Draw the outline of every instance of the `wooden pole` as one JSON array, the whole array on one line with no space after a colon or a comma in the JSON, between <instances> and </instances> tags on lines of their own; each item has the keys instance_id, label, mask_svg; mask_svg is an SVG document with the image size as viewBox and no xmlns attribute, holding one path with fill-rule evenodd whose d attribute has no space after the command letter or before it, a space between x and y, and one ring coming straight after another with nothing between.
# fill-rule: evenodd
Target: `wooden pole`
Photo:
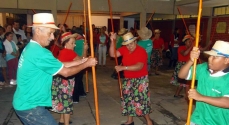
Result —
<instances>
[{"instance_id":1,"label":"wooden pole","mask_svg":"<svg viewBox=\"0 0 229 125\"><path fill-rule=\"evenodd\" d=\"M154 15L155 13L155 11L154 11L149 18L146 24L147 27L147 25L150 21Z\"/></svg>"},{"instance_id":2,"label":"wooden pole","mask_svg":"<svg viewBox=\"0 0 229 125\"><path fill-rule=\"evenodd\" d=\"M36 12L33 8L32 10L33 14L36 14Z\"/></svg>"},{"instance_id":3,"label":"wooden pole","mask_svg":"<svg viewBox=\"0 0 229 125\"><path fill-rule=\"evenodd\" d=\"M71 2L68 8L68 11L67 11L65 19L63 25L66 23L69 13L70 9L72 5L72 2ZM57 37L54 43L54 48L53 46L52 53L54 50L56 45L55 44L58 40L61 34L61 30L63 29L60 29L60 32Z\"/></svg>"},{"instance_id":4,"label":"wooden pole","mask_svg":"<svg viewBox=\"0 0 229 125\"><path fill-rule=\"evenodd\" d=\"M92 69L93 82L94 94L95 105L96 119L96 125L100 125L99 112L98 103L98 99L97 86L96 79L95 66L93 66ZM89 23L90 35L90 39L91 57L94 57L94 53L93 49L94 51L93 40L93 33L92 29L91 14L91 5L90 0L88 0L88 17Z\"/></svg>"},{"instance_id":5,"label":"wooden pole","mask_svg":"<svg viewBox=\"0 0 229 125\"><path fill-rule=\"evenodd\" d=\"M86 0L83 0L84 8L84 33L85 37L84 35L85 42L87 42L87 38L86 25ZM89 91L88 78L88 71L86 68L86 73L85 74L86 78L85 76L86 86L86 90L87 94Z\"/></svg>"},{"instance_id":6,"label":"wooden pole","mask_svg":"<svg viewBox=\"0 0 229 125\"><path fill-rule=\"evenodd\" d=\"M188 33L189 36L190 34L189 29L188 29L184 19L182 14L181 13L180 9L179 8L178 6L177 8L179 13L182 17L182 20L185 26L186 30Z\"/></svg>"},{"instance_id":7,"label":"wooden pole","mask_svg":"<svg viewBox=\"0 0 229 125\"><path fill-rule=\"evenodd\" d=\"M111 2L112 1L108 0L110 15L111 20L110 18L111 21L112 31L114 34L114 29L113 20L112 9ZM121 99L123 98L122 93L122 85L120 77L120 73L118 72L117 71L118 76L118 80L119 86L120 95ZM117 66L118 64L117 56L116 49L116 41L114 38L113 42L114 40L114 48L115 62Z\"/></svg>"},{"instance_id":8,"label":"wooden pole","mask_svg":"<svg viewBox=\"0 0 229 125\"><path fill-rule=\"evenodd\" d=\"M71 6L72 6L72 2L71 2L68 8L68 10L63 24L65 24L67 20Z\"/></svg>"},{"instance_id":9,"label":"wooden pole","mask_svg":"<svg viewBox=\"0 0 229 125\"><path fill-rule=\"evenodd\" d=\"M202 9L202 0L199 0L199 3L198 16L196 30L196 36L195 47L198 47L199 41L200 24ZM194 59L193 69L192 80L191 85L191 89L194 89L195 82L196 72L197 59ZM190 99L189 101L188 114L187 121L187 125L190 125L190 119L192 111L193 101L193 99Z\"/></svg>"}]
</instances>

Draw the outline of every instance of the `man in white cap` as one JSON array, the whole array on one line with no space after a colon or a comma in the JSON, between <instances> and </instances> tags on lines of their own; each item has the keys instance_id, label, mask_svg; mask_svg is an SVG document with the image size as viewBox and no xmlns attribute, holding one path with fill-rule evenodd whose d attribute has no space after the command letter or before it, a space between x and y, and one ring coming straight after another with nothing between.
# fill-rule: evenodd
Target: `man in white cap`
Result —
<instances>
[{"instance_id":1,"label":"man in white cap","mask_svg":"<svg viewBox=\"0 0 229 125\"><path fill-rule=\"evenodd\" d=\"M33 37L23 51L20 58L18 66L17 79L17 88L13 100L13 106L16 112L23 124L28 125L56 125L58 124L46 108L52 106L51 97L51 91L52 77L57 74L67 77L75 74L87 67L95 66L98 62L93 58L87 58L85 59L62 63L54 57L50 51L45 48L54 38L53 34L56 29L60 29L55 26L53 15L49 13L39 13L33 15L33 23L32 27Z\"/></svg>"},{"instance_id":2,"label":"man in white cap","mask_svg":"<svg viewBox=\"0 0 229 125\"><path fill-rule=\"evenodd\" d=\"M196 100L196 105L195 109L192 114L191 119L191 125L229 125L229 116L228 118L229 110L229 54L229 42L225 41L216 41L216 42L210 51L203 52L209 55L208 62L197 65L196 70L196 80L198 80L197 89L190 89L188 92L188 97L192 99ZM193 69L192 64L193 66L194 59L198 59L200 54L200 50L198 48L194 47L190 55L190 59L181 69L178 75L179 77L185 79L190 80L192 79Z\"/></svg>"}]
</instances>

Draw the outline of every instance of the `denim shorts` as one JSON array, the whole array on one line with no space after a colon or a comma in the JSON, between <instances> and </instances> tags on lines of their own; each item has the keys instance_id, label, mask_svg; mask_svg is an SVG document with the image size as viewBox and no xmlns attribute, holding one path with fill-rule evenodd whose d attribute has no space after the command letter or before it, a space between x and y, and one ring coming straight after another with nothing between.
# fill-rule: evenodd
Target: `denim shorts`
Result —
<instances>
[{"instance_id":1,"label":"denim shorts","mask_svg":"<svg viewBox=\"0 0 229 125\"><path fill-rule=\"evenodd\" d=\"M21 110L23 111L15 110L15 111L18 116L23 124L26 125L57 125L57 123L53 117L47 109L44 108L46 107L40 107L41 106L28 110Z\"/></svg>"}]
</instances>

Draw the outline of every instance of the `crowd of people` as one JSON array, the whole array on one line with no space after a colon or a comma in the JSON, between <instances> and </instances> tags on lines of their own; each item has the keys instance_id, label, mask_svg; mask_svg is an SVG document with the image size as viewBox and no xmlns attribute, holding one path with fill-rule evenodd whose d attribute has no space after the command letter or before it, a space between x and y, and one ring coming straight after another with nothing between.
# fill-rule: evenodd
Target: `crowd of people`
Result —
<instances>
[{"instance_id":1,"label":"crowd of people","mask_svg":"<svg viewBox=\"0 0 229 125\"><path fill-rule=\"evenodd\" d=\"M4 87L12 87L17 84L16 77L18 62L19 57L20 59L21 52L22 52L24 48L30 40L32 36L32 31L30 27L26 28L23 29L25 30L21 30L19 26L19 22L14 20L13 25L6 24L4 27L0 26L0 55L1 53L0 60L1 73L0 78L0 89L2 89Z\"/></svg>"},{"instance_id":2,"label":"crowd of people","mask_svg":"<svg viewBox=\"0 0 229 125\"><path fill-rule=\"evenodd\" d=\"M68 28L66 24L56 26L53 15L49 13L38 13L33 15L33 25L19 29L19 24L16 20L12 27L10 24L0 28L0 63L1 69L0 86L10 87L17 85L13 100L13 106L22 123L26 125L68 125L72 123L70 117L73 112L73 103L79 103L79 96L86 97L84 89L83 80L84 73L86 68L98 65L101 67L106 67L106 59L108 52L112 59L116 55L119 63L114 68L115 70L111 76L117 80L117 71L123 79L122 85L121 112L122 116L127 116L126 122L120 125L134 125L134 117L144 117L146 121L147 125L151 125L155 124L149 115L153 110L151 107L151 101L149 85L150 83L149 78L153 70L155 75L160 75L159 67L163 65L163 54L165 46L164 40L160 36L161 30L157 29L153 31L146 27L142 27L138 30L133 29L129 31L123 27L116 33L108 33L106 27L97 28L93 24L93 40L94 52L98 54L98 60L88 56L89 48L87 41L84 34L84 26ZM176 28L174 32L171 36L170 44L170 59L168 67L174 67L174 72L171 78L171 84L177 86L177 90L175 91L174 98L180 98L185 97L180 94L182 87L186 89L185 99L187 100L191 98L197 101L196 106L191 118L191 125L205 125L216 124L225 125L229 123L229 119L227 116L229 112L229 92L227 88L229 61L229 43L225 41L217 41L210 51L206 51L210 43L204 47L194 47L195 38L191 35L187 33L182 39L179 33L179 29ZM190 80L192 77L194 59L198 59L201 51L209 55L208 62L199 62L196 73L197 89L190 89ZM57 123L50 113L50 111L60 114L59 124ZM221 117L215 117L216 114Z\"/></svg>"}]
</instances>

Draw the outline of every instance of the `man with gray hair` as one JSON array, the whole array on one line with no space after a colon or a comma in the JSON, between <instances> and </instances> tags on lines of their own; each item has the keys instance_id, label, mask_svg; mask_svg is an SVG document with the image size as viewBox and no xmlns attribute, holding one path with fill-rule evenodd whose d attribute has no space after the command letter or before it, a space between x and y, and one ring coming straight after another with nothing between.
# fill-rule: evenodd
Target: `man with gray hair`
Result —
<instances>
[{"instance_id":1,"label":"man with gray hair","mask_svg":"<svg viewBox=\"0 0 229 125\"><path fill-rule=\"evenodd\" d=\"M88 67L94 66L98 63L95 58L85 58L81 60L78 60L70 62L66 62L62 63L54 57L50 51L45 48L45 46L48 46L50 42L54 39L54 35L55 29L60 29L55 26L53 15L48 13L39 13L33 15L33 25L31 26L33 31L33 37L23 51L19 61L18 67L17 78L17 88L15 94L14 92L13 105L15 111L24 125L57 125L57 123L48 110L44 109L47 107L52 107L51 94L52 79L54 75L59 74L65 77L71 76Z\"/></svg>"}]
</instances>

